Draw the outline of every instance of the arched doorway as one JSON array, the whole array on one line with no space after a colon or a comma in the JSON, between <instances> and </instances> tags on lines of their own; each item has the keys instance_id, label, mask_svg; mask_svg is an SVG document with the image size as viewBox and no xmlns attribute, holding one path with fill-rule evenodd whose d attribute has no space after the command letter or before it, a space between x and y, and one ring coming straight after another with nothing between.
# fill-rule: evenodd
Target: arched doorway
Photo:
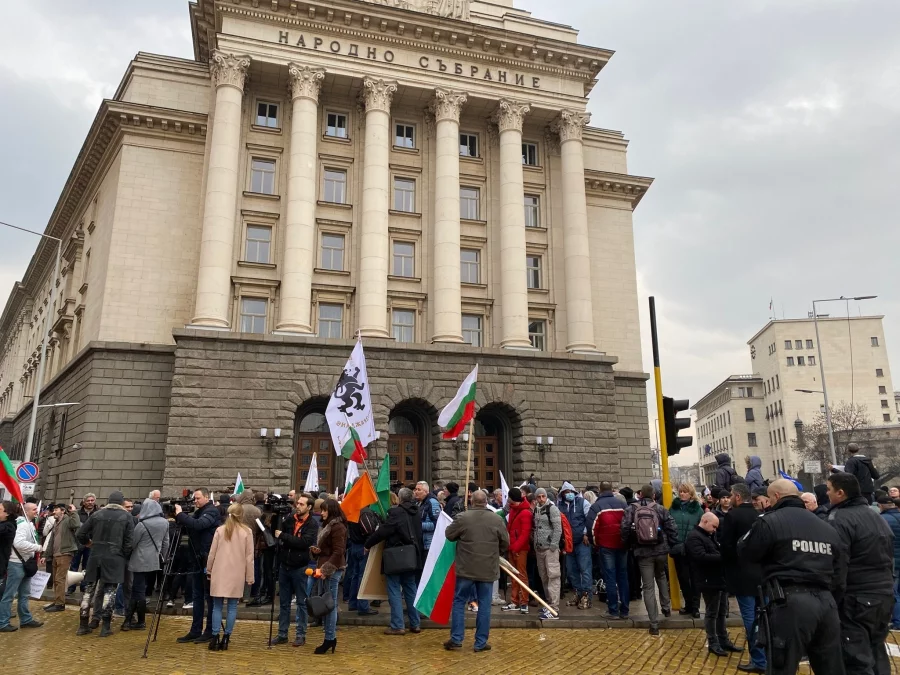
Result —
<instances>
[{"instance_id":1,"label":"arched doorway","mask_svg":"<svg viewBox=\"0 0 900 675\"><path fill-rule=\"evenodd\" d=\"M317 457L318 480L322 490L330 489L334 480L334 451L327 421L324 414L326 403L313 404L298 410L295 438L295 454L293 487L299 491L304 487L314 452Z\"/></svg>"},{"instance_id":2,"label":"arched doorway","mask_svg":"<svg viewBox=\"0 0 900 675\"><path fill-rule=\"evenodd\" d=\"M423 400L410 400L400 402L391 412L389 416L387 449L390 457L391 481L400 481L406 486L421 480L432 481L432 433L437 413L430 404Z\"/></svg>"}]
</instances>

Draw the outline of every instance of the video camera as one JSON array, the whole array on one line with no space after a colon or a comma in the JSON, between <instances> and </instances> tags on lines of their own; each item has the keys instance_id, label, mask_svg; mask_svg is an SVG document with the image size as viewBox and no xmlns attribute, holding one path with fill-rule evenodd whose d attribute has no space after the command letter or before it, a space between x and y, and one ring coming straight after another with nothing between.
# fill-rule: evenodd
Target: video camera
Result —
<instances>
[{"instance_id":1,"label":"video camera","mask_svg":"<svg viewBox=\"0 0 900 675\"><path fill-rule=\"evenodd\" d=\"M165 518L174 518L175 514L175 505L180 505L183 513L191 513L195 510L195 506L191 497L182 496L177 498L160 499L160 504Z\"/></svg>"},{"instance_id":2,"label":"video camera","mask_svg":"<svg viewBox=\"0 0 900 675\"><path fill-rule=\"evenodd\" d=\"M294 505L289 499L278 494L269 494L264 504L263 510L267 512L271 512L283 517L284 516L289 514L294 510Z\"/></svg>"}]
</instances>

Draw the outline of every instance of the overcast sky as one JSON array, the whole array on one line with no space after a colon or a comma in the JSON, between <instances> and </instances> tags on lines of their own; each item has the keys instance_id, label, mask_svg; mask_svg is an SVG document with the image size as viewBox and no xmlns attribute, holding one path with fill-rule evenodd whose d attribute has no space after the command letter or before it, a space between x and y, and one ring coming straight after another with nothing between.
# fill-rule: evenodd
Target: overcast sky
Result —
<instances>
[{"instance_id":1,"label":"overcast sky","mask_svg":"<svg viewBox=\"0 0 900 675\"><path fill-rule=\"evenodd\" d=\"M589 106L595 126L622 130L630 141L629 172L656 178L634 218L645 369L651 368L646 297L657 296L665 393L695 402L728 375L751 370L747 340L767 322L771 297L779 318L806 316L813 298L876 294L880 297L850 311L885 314L886 341L894 364L900 363L900 283L897 271L900 155L900 2L892 0L597 0L515 0L537 17L581 28L579 42L617 51L600 76ZM0 220L43 230L102 98L111 96L137 50L189 57L193 56L186 0L133 3L108 0L57 0L37 3L5 3L0 18L0 124L4 162L0 163ZM25 270L35 245L33 236L0 228L0 294L4 295Z\"/></svg>"}]
</instances>

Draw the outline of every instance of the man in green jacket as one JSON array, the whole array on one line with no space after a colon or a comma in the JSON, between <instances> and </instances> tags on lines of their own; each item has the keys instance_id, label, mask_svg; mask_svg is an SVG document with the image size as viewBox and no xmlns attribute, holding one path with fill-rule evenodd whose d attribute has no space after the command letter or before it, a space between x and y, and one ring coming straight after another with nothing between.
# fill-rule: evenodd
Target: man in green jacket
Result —
<instances>
[{"instance_id":1,"label":"man in green jacket","mask_svg":"<svg viewBox=\"0 0 900 675\"><path fill-rule=\"evenodd\" d=\"M46 551L47 556L52 558L53 564L52 578L53 582L54 598L53 602L42 609L46 612L60 612L65 610L65 597L67 581L67 573L70 567L74 554L78 548L74 535L82 524L73 504L67 505L61 503L52 506L52 513L54 520L47 544Z\"/></svg>"},{"instance_id":2,"label":"man in green jacket","mask_svg":"<svg viewBox=\"0 0 900 675\"><path fill-rule=\"evenodd\" d=\"M478 605L474 652L490 651L491 647L487 642L489 634L491 610L492 583L499 577L499 558L507 553L509 540L504 521L491 509L487 508L487 494L479 489L472 493L472 508L458 515L445 532L446 539L451 542L457 542L455 562L456 570L456 584L451 619L451 637L443 646L448 650L457 650L461 648L464 637L465 617L465 607L473 592Z\"/></svg>"}]
</instances>

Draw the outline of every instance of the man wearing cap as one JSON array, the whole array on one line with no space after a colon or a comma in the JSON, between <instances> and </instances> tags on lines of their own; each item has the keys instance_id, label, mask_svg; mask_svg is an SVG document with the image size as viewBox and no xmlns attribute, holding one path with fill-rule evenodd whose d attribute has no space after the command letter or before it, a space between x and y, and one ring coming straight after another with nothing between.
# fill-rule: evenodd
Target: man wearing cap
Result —
<instances>
[{"instance_id":1,"label":"man wearing cap","mask_svg":"<svg viewBox=\"0 0 900 675\"><path fill-rule=\"evenodd\" d=\"M558 613L559 606L561 577L559 544L562 533L561 514L545 488L538 488L535 493L535 510L533 528L533 540L538 570L545 593L547 603ZM554 620L558 618L545 609L539 616L539 620Z\"/></svg>"},{"instance_id":2,"label":"man wearing cap","mask_svg":"<svg viewBox=\"0 0 900 675\"><path fill-rule=\"evenodd\" d=\"M102 597L102 624L100 636L105 638L113 633L110 628L117 585L124 582L127 561L132 551L133 541L134 521L130 513L123 508L124 494L117 490L110 494L107 505L92 516L82 525L76 534L76 540L84 546L90 546L91 552L85 578L88 587L82 598L80 610L80 624L76 635L83 635L92 631L89 625L90 613L93 599Z\"/></svg>"},{"instance_id":3,"label":"man wearing cap","mask_svg":"<svg viewBox=\"0 0 900 675\"><path fill-rule=\"evenodd\" d=\"M80 521L74 505L59 504L51 505L54 520L46 546L46 554L52 559L53 569L54 602L43 608L45 612L59 612L65 610L65 596L68 571L74 554L77 550L75 535L80 526Z\"/></svg>"}]
</instances>

